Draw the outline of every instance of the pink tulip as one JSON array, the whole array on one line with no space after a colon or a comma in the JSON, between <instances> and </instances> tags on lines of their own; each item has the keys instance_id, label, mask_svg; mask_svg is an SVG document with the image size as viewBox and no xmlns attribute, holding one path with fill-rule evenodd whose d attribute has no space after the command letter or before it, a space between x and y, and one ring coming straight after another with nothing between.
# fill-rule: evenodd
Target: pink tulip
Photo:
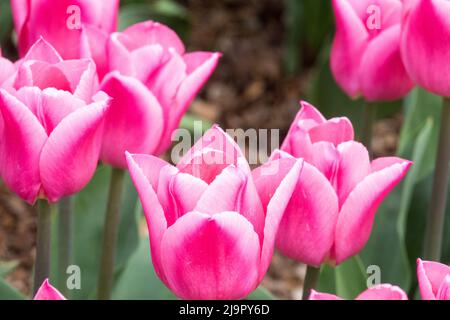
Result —
<instances>
[{"instance_id":1,"label":"pink tulip","mask_svg":"<svg viewBox=\"0 0 450 320\"><path fill-rule=\"evenodd\" d=\"M64 59L94 58L101 77L106 72L107 62L104 51L109 34L116 31L119 0L105 0L101 1L91 0L35 0L31 1L23 0L11 0L15 29L18 36L19 50L23 57L30 47L42 36L54 46Z\"/></svg>"},{"instance_id":2,"label":"pink tulip","mask_svg":"<svg viewBox=\"0 0 450 320\"><path fill-rule=\"evenodd\" d=\"M417 262L417 275L422 299L427 300L450 300L450 267L446 265L437 262L425 261L418 259Z\"/></svg>"},{"instance_id":3,"label":"pink tulip","mask_svg":"<svg viewBox=\"0 0 450 320\"><path fill-rule=\"evenodd\" d=\"M336 32L331 53L331 70L337 82L349 97L356 98L361 95L368 101L377 101L394 100L404 97L414 86L406 71L401 58L400 47L402 4L401 0L333 0L333 7L336 20Z\"/></svg>"},{"instance_id":4,"label":"pink tulip","mask_svg":"<svg viewBox=\"0 0 450 320\"><path fill-rule=\"evenodd\" d=\"M2 87L3 83L15 72L15 68L14 64L7 59L2 57L2 52L0 48L0 87Z\"/></svg>"},{"instance_id":5,"label":"pink tulip","mask_svg":"<svg viewBox=\"0 0 450 320\"><path fill-rule=\"evenodd\" d=\"M402 56L407 70L411 78L418 84L432 92L450 98L450 22L449 18L450 14L450 2L446 0L410 0L404 15L404 22L401 41Z\"/></svg>"},{"instance_id":6,"label":"pink tulip","mask_svg":"<svg viewBox=\"0 0 450 320\"><path fill-rule=\"evenodd\" d=\"M67 91L88 103L92 101L92 97L98 90L98 81L95 64L91 59L67 60L63 60L57 51L46 41L41 37L30 49L24 58L17 63L17 71L13 80L12 87L17 90L23 87L29 87L33 86L41 89L50 88L54 88Z\"/></svg>"},{"instance_id":7,"label":"pink tulip","mask_svg":"<svg viewBox=\"0 0 450 320\"><path fill-rule=\"evenodd\" d=\"M49 283L48 279L46 279L38 290L33 300L66 300L66 298L55 288Z\"/></svg>"},{"instance_id":8,"label":"pink tulip","mask_svg":"<svg viewBox=\"0 0 450 320\"><path fill-rule=\"evenodd\" d=\"M333 264L338 264L362 250L370 235L376 210L382 201L404 176L412 163L396 157L380 158L370 162L368 151L362 144L354 141L348 141L353 135L350 122L344 118L325 121L317 110L305 103L282 146L286 151L275 151L267 163L253 171L253 177L264 206L268 204L271 196L285 176L297 162L299 157L304 157L305 161L297 178L296 186L292 193L287 195L290 199L279 228L276 244L278 249L288 257L313 266L318 266L327 261Z\"/></svg>"},{"instance_id":9,"label":"pink tulip","mask_svg":"<svg viewBox=\"0 0 450 320\"><path fill-rule=\"evenodd\" d=\"M101 146L101 140L103 132L103 120L110 101L99 94L96 98L97 102L88 105L82 100L65 91L49 88L42 90L37 87L25 87L12 94L0 88L0 109L2 137L0 144L0 172L5 183L9 188L32 205L38 197L45 197L51 202L55 202L62 197L76 193L84 187L93 175L96 168Z\"/></svg>"},{"instance_id":10,"label":"pink tulip","mask_svg":"<svg viewBox=\"0 0 450 320\"><path fill-rule=\"evenodd\" d=\"M175 33L164 25L151 21L147 21L130 27L123 32L112 34L108 45L110 68L113 72L107 75L100 88L114 98L106 124L104 146L102 152L102 161L117 167L126 168L126 162L124 152L152 154L159 155L165 152L171 144L171 135L178 126L189 105L216 67L220 54L216 53L202 52L185 53L184 45Z\"/></svg>"},{"instance_id":11,"label":"pink tulip","mask_svg":"<svg viewBox=\"0 0 450 320\"><path fill-rule=\"evenodd\" d=\"M355 298L355 300L408 300L406 293L399 287L388 284L379 284L381 285L376 285L364 291ZM310 295L309 300L344 300L338 296L331 294L322 293L312 290Z\"/></svg>"},{"instance_id":12,"label":"pink tulip","mask_svg":"<svg viewBox=\"0 0 450 320\"><path fill-rule=\"evenodd\" d=\"M337 118L326 120L320 112L315 107L304 101L300 101L301 109L297 115L290 128L287 136L282 144L281 149L297 158L303 158L308 161L312 160L313 146L318 142L324 141L332 143L335 146L343 142L354 140L354 132L353 127L349 119L345 117Z\"/></svg>"},{"instance_id":13,"label":"pink tulip","mask_svg":"<svg viewBox=\"0 0 450 320\"><path fill-rule=\"evenodd\" d=\"M268 268L272 256L275 236L282 212L287 203L286 195L291 193L301 165L295 165L274 193L265 215L252 178L250 169L238 146L217 125L206 133L182 159L176 167L156 157L148 155L133 155L126 153L131 176L139 194L144 210L149 230L152 259L156 273L167 286L178 296L184 299L242 299L254 290L261 281Z\"/></svg>"}]
</instances>

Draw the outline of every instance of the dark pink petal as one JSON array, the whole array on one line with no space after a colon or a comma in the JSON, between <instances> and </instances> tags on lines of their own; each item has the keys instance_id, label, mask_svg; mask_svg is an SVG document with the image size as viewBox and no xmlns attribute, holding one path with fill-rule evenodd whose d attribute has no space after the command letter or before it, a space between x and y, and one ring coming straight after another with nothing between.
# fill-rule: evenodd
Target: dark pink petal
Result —
<instances>
[{"instance_id":1,"label":"dark pink petal","mask_svg":"<svg viewBox=\"0 0 450 320\"><path fill-rule=\"evenodd\" d=\"M66 298L55 288L49 283L48 279L46 279L36 293L36 294L33 299L34 300L66 300Z\"/></svg>"},{"instance_id":2,"label":"dark pink petal","mask_svg":"<svg viewBox=\"0 0 450 320\"><path fill-rule=\"evenodd\" d=\"M48 63L53 64L60 62L63 60L60 55L52 45L43 38L41 36L31 47L23 59L23 61L30 61L34 60Z\"/></svg>"},{"instance_id":3,"label":"dark pink petal","mask_svg":"<svg viewBox=\"0 0 450 320\"><path fill-rule=\"evenodd\" d=\"M108 38L109 34L102 30L93 26L87 25L82 27L82 30L80 38L79 54L81 58L91 58L95 63L99 79L103 79L103 78L108 72L108 56L105 52L105 47L107 46Z\"/></svg>"},{"instance_id":4,"label":"dark pink petal","mask_svg":"<svg viewBox=\"0 0 450 320\"><path fill-rule=\"evenodd\" d=\"M408 161L404 161L392 165L369 175L357 184L348 196L341 208L336 228L334 255L337 264L358 253L364 246L369 238L375 214L377 209L380 204L389 193L400 181L404 177L412 163Z\"/></svg>"},{"instance_id":5,"label":"dark pink petal","mask_svg":"<svg viewBox=\"0 0 450 320\"><path fill-rule=\"evenodd\" d=\"M429 261L422 261L421 259L417 259L417 276L419 284L421 295L423 300L436 300L441 292L440 290L443 284L446 279L446 277L450 275L450 267L441 263Z\"/></svg>"},{"instance_id":6,"label":"dark pink petal","mask_svg":"<svg viewBox=\"0 0 450 320\"><path fill-rule=\"evenodd\" d=\"M183 216L171 227L165 233L161 245L162 263L169 286L176 295L184 299L243 299L258 285L258 269L260 261L260 251L259 240L250 223L238 213L232 212L219 213L212 216L197 212L192 212Z\"/></svg>"},{"instance_id":7,"label":"dark pink petal","mask_svg":"<svg viewBox=\"0 0 450 320\"><path fill-rule=\"evenodd\" d=\"M103 132L103 124L106 112L110 101L103 101L89 105L77 110L64 118L52 132L49 137L42 150L39 164L42 183L45 194L50 202L56 202L62 197L74 194L79 191L87 184L94 174L100 154Z\"/></svg>"},{"instance_id":8,"label":"dark pink petal","mask_svg":"<svg viewBox=\"0 0 450 320\"><path fill-rule=\"evenodd\" d=\"M107 163L122 168L126 167L124 152L127 151L137 153L152 154L160 141L163 127L162 112L161 106L149 90L140 82L135 78L123 76L115 72L106 76L101 86L101 90L105 91L113 100L105 122L105 133L101 158Z\"/></svg>"},{"instance_id":9,"label":"dark pink petal","mask_svg":"<svg viewBox=\"0 0 450 320\"><path fill-rule=\"evenodd\" d=\"M47 135L38 120L26 106L16 98L8 93L4 90L0 88L0 107L2 127L2 139L0 143L0 171L4 182L9 188L29 203L33 204L38 196L41 186L38 163L41 151L44 144L47 139Z\"/></svg>"}]
</instances>

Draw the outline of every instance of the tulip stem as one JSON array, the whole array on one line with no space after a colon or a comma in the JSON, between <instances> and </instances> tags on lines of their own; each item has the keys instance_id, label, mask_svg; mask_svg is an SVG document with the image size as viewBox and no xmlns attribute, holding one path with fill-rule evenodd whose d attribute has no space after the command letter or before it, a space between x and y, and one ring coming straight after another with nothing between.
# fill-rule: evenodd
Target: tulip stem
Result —
<instances>
[{"instance_id":1,"label":"tulip stem","mask_svg":"<svg viewBox=\"0 0 450 320\"><path fill-rule=\"evenodd\" d=\"M363 114L363 119L361 131L361 141L367 149L370 155L372 155L372 139L373 127L376 117L377 104L373 103L366 102L364 107Z\"/></svg>"},{"instance_id":2,"label":"tulip stem","mask_svg":"<svg viewBox=\"0 0 450 320\"><path fill-rule=\"evenodd\" d=\"M303 291L302 300L308 300L309 296L310 296L311 290L315 289L317 282L319 278L320 270L320 268L313 267L308 265L307 268L304 283Z\"/></svg>"},{"instance_id":3,"label":"tulip stem","mask_svg":"<svg viewBox=\"0 0 450 320\"><path fill-rule=\"evenodd\" d=\"M444 99L444 103L442 111L439 141L438 147L431 200L428 214L425 240L424 247L424 258L428 260L440 261L441 257L441 252L445 214L447 196L450 153L450 99Z\"/></svg>"},{"instance_id":4,"label":"tulip stem","mask_svg":"<svg viewBox=\"0 0 450 320\"><path fill-rule=\"evenodd\" d=\"M36 257L34 275L34 286L33 291L35 295L43 281L49 277L50 269L50 258L51 236L51 208L49 203L44 199L39 199L37 205L38 209L37 228Z\"/></svg>"},{"instance_id":5,"label":"tulip stem","mask_svg":"<svg viewBox=\"0 0 450 320\"><path fill-rule=\"evenodd\" d=\"M68 297L68 289L66 283L67 269L71 262L72 255L73 235L73 204L72 197L66 197L61 199L59 203L58 226L58 287L61 293L66 297Z\"/></svg>"},{"instance_id":6,"label":"tulip stem","mask_svg":"<svg viewBox=\"0 0 450 320\"><path fill-rule=\"evenodd\" d=\"M119 228L120 216L120 211L123 189L125 171L121 169L112 168L107 207L105 221L101 262L98 285L98 300L109 300L111 296L114 272L114 265L116 246Z\"/></svg>"}]
</instances>

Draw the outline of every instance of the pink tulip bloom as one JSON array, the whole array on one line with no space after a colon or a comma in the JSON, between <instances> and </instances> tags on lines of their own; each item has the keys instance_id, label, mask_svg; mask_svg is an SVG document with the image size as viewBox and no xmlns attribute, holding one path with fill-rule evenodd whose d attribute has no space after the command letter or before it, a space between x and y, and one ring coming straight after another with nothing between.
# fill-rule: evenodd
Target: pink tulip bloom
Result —
<instances>
[{"instance_id":1,"label":"pink tulip bloom","mask_svg":"<svg viewBox=\"0 0 450 320\"><path fill-rule=\"evenodd\" d=\"M446 265L437 262L425 261L418 259L417 262L417 275L422 299L427 300L450 300L450 267Z\"/></svg>"},{"instance_id":2,"label":"pink tulip bloom","mask_svg":"<svg viewBox=\"0 0 450 320\"><path fill-rule=\"evenodd\" d=\"M119 0L105 0L101 1L91 0L35 0L31 1L25 0L11 0L15 29L17 34L20 54L24 56L32 45L42 36L54 46L64 59L94 58L101 77L106 72L107 62L104 50L109 34L116 31Z\"/></svg>"},{"instance_id":3,"label":"pink tulip bloom","mask_svg":"<svg viewBox=\"0 0 450 320\"><path fill-rule=\"evenodd\" d=\"M336 22L336 32L331 51L331 69L335 79L348 96L355 98L361 95L368 101L387 101L394 100L404 97L414 86L406 71L401 58L400 47L402 4L401 0L333 0L333 6Z\"/></svg>"},{"instance_id":4,"label":"pink tulip bloom","mask_svg":"<svg viewBox=\"0 0 450 320\"><path fill-rule=\"evenodd\" d=\"M286 137L280 149L288 153L297 158L304 158L307 162L312 160L314 144L325 141L331 143L336 146L343 142L354 140L354 132L353 127L349 119L345 117L335 118L327 120L323 116L317 109L305 101L300 101L301 108L292 124Z\"/></svg>"},{"instance_id":5,"label":"pink tulip bloom","mask_svg":"<svg viewBox=\"0 0 450 320\"><path fill-rule=\"evenodd\" d=\"M15 67L13 63L7 59L3 57L2 56L2 52L0 48L0 86L1 88L3 84L15 71Z\"/></svg>"},{"instance_id":6,"label":"pink tulip bloom","mask_svg":"<svg viewBox=\"0 0 450 320\"><path fill-rule=\"evenodd\" d=\"M430 91L441 96L450 97L450 22L449 18L450 14L450 2L446 0L409 0L407 8L405 11L403 28L401 40L401 50L404 63L410 76L416 83Z\"/></svg>"},{"instance_id":7,"label":"pink tulip bloom","mask_svg":"<svg viewBox=\"0 0 450 320\"><path fill-rule=\"evenodd\" d=\"M106 76L101 85L101 89L114 98L106 124L102 160L107 163L117 167L126 168L125 152L161 155L171 146L171 135L177 128L190 103L217 66L220 53L198 52L186 53L183 44L174 31L163 25L152 21L148 21L131 26L123 32L112 34L108 45L109 58L111 73Z\"/></svg>"},{"instance_id":8,"label":"pink tulip bloom","mask_svg":"<svg viewBox=\"0 0 450 320\"><path fill-rule=\"evenodd\" d=\"M55 202L62 197L70 195L79 191L86 185L93 175L96 168L101 146L105 113L109 105L109 100L100 95L96 97L98 101L88 105L82 100L65 91L49 88L42 90L37 87L25 87L12 94L0 88L0 126L2 137L0 144L0 172L4 182L9 188L29 203L33 204L39 196L46 198L51 202Z\"/></svg>"},{"instance_id":9,"label":"pink tulip bloom","mask_svg":"<svg viewBox=\"0 0 450 320\"><path fill-rule=\"evenodd\" d=\"M46 279L38 290L33 300L67 300L59 291L50 284L48 279Z\"/></svg>"},{"instance_id":10,"label":"pink tulip bloom","mask_svg":"<svg viewBox=\"0 0 450 320\"><path fill-rule=\"evenodd\" d=\"M396 157L380 158L370 162L368 151L362 144L349 140L354 136L350 122L345 118L333 119L326 121L318 111L304 102L303 107L294 122L282 147L285 151L281 150L275 151L267 163L253 171L254 180L264 206L269 203L271 196L287 173L302 157L305 161L292 193L287 195L290 199L279 228L276 244L278 249L288 257L313 266L318 266L327 261L333 264L338 264L362 250L370 235L376 210L382 201L404 176L412 163Z\"/></svg>"},{"instance_id":11,"label":"pink tulip bloom","mask_svg":"<svg viewBox=\"0 0 450 320\"><path fill-rule=\"evenodd\" d=\"M243 299L256 288L266 273L272 256L276 231L284 208L287 203L286 195L291 194L301 165L295 165L274 193L265 214L252 179L250 168L239 148L221 129L215 126L206 133L181 160L177 166L173 166L158 158L150 155L133 155L126 153L131 176L139 194L144 210L149 230L152 259L156 273L165 284L179 297L185 299Z\"/></svg>"},{"instance_id":12,"label":"pink tulip bloom","mask_svg":"<svg viewBox=\"0 0 450 320\"><path fill-rule=\"evenodd\" d=\"M381 285L376 285L364 291L355 298L355 300L409 300L406 294L400 287L387 284L379 284ZM332 294L322 293L312 290L310 295L309 300L344 300L340 297Z\"/></svg>"},{"instance_id":13,"label":"pink tulip bloom","mask_svg":"<svg viewBox=\"0 0 450 320\"><path fill-rule=\"evenodd\" d=\"M68 60L63 60L57 51L46 41L42 37L30 48L25 57L17 62L17 71L13 77L12 82L12 88L18 90L23 87L29 87L33 86L41 89L50 88L54 88L67 91L71 93L76 97L81 99L88 103L92 102L92 96L98 92L98 81L95 63L90 59Z\"/></svg>"}]
</instances>

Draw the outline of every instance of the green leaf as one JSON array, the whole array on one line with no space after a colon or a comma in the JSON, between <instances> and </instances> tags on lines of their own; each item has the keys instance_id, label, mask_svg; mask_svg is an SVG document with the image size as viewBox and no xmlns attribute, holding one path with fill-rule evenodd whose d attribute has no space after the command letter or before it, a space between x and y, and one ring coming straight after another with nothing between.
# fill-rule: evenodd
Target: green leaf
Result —
<instances>
[{"instance_id":1,"label":"green leaf","mask_svg":"<svg viewBox=\"0 0 450 320\"><path fill-rule=\"evenodd\" d=\"M106 206L111 170L108 166L99 166L92 180L81 192L74 196L73 241L74 245L73 252L73 264L79 266L81 271L81 289L72 291L69 297L75 299L86 299L95 297L99 268ZM126 263L138 246L139 242L138 229L138 223L135 213L135 209L137 201L137 193L127 173L125 181L123 200L121 208L121 216L115 263L115 271L117 275L122 270ZM52 248L53 255L52 256L52 275L51 279L56 286L56 272L57 261L56 248ZM57 246L57 240L56 223L54 223L52 238L52 244Z\"/></svg>"},{"instance_id":2,"label":"green leaf","mask_svg":"<svg viewBox=\"0 0 450 320\"><path fill-rule=\"evenodd\" d=\"M148 237L141 240L139 247L135 252L127 264L124 270L118 278L113 291L113 299L134 300L160 300L177 299L165 286L156 275L151 261L149 243Z\"/></svg>"},{"instance_id":3,"label":"green leaf","mask_svg":"<svg viewBox=\"0 0 450 320\"><path fill-rule=\"evenodd\" d=\"M260 286L252 292L247 298L247 300L276 300L276 297L266 289L264 287Z\"/></svg>"},{"instance_id":4,"label":"green leaf","mask_svg":"<svg viewBox=\"0 0 450 320\"><path fill-rule=\"evenodd\" d=\"M0 278L0 300L23 300L26 298L21 293L11 286L3 279Z\"/></svg>"},{"instance_id":5,"label":"green leaf","mask_svg":"<svg viewBox=\"0 0 450 320\"><path fill-rule=\"evenodd\" d=\"M18 266L19 262L20 261L13 260L15 261L1 262L0 263L0 278L4 278L5 277L10 273Z\"/></svg>"},{"instance_id":6,"label":"green leaf","mask_svg":"<svg viewBox=\"0 0 450 320\"><path fill-rule=\"evenodd\" d=\"M336 294L340 297L347 299L353 299L363 291L367 289L367 279L365 269L363 264L359 256L354 256L340 265L335 268L335 272Z\"/></svg>"},{"instance_id":7,"label":"green leaf","mask_svg":"<svg viewBox=\"0 0 450 320\"><path fill-rule=\"evenodd\" d=\"M316 288L317 291L325 293L332 293L330 294L336 293L336 289L335 272L334 268L327 264L322 264L319 279Z\"/></svg>"}]
</instances>

